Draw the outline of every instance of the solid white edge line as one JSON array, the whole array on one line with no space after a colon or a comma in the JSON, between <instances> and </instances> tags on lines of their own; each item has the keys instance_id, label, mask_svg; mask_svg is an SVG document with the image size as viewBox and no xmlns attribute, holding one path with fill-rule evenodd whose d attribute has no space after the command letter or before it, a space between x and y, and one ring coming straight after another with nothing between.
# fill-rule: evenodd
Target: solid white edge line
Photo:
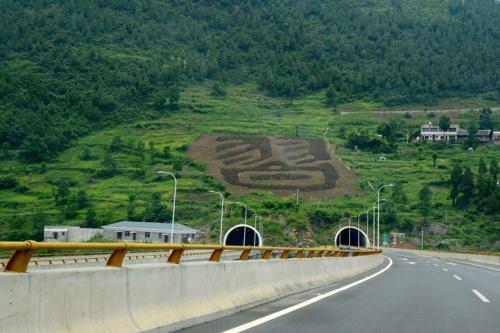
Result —
<instances>
[{"instance_id":1,"label":"solid white edge line","mask_svg":"<svg viewBox=\"0 0 500 333\"><path fill-rule=\"evenodd\" d=\"M454 275L453 276L453 277L460 281L463 279L459 277L460 276Z\"/></svg>"},{"instance_id":2,"label":"solid white edge line","mask_svg":"<svg viewBox=\"0 0 500 333\"><path fill-rule=\"evenodd\" d=\"M475 266L487 269L490 269L491 270L500 272L500 269L495 268L486 266L473 263L471 263L467 261L459 261L462 263L468 265Z\"/></svg>"},{"instance_id":3,"label":"solid white edge line","mask_svg":"<svg viewBox=\"0 0 500 333\"><path fill-rule=\"evenodd\" d=\"M375 273L360 280L351 283L342 287L333 290L319 296L314 297L310 299L290 307L284 309L247 323L231 329L221 332L224 333L237 333L242 332L270 321L300 309L348 289L367 281L383 273L389 269L393 265L393 261L390 257L383 256L389 260L389 264L381 270Z\"/></svg>"},{"instance_id":4,"label":"solid white edge line","mask_svg":"<svg viewBox=\"0 0 500 333\"><path fill-rule=\"evenodd\" d=\"M472 291L479 299L485 303L490 303L490 301L482 294L477 290L476 289L472 289Z\"/></svg>"}]
</instances>

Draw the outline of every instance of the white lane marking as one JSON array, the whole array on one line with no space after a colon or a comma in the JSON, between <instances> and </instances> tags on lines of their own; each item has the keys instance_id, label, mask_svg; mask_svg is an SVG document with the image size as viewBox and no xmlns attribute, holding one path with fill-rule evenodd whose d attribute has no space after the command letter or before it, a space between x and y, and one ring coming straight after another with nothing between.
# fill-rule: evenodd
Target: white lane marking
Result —
<instances>
[{"instance_id":1,"label":"white lane marking","mask_svg":"<svg viewBox=\"0 0 500 333\"><path fill-rule=\"evenodd\" d=\"M408 264L413 265L416 263L412 261L409 261Z\"/></svg>"},{"instance_id":2,"label":"white lane marking","mask_svg":"<svg viewBox=\"0 0 500 333\"><path fill-rule=\"evenodd\" d=\"M454 275L453 276L453 277L460 281L463 279L459 277L460 276Z\"/></svg>"},{"instance_id":3,"label":"white lane marking","mask_svg":"<svg viewBox=\"0 0 500 333\"><path fill-rule=\"evenodd\" d=\"M255 320L231 329L227 330L221 333L237 333L242 332L270 321L300 309L336 294L372 279L388 270L393 264L392 258L383 256L389 260L389 264L385 267L379 271L369 276L362 279L349 284L342 287L328 292L320 296L317 296L303 302L276 312Z\"/></svg>"},{"instance_id":4,"label":"white lane marking","mask_svg":"<svg viewBox=\"0 0 500 333\"><path fill-rule=\"evenodd\" d=\"M436 267L439 267L439 265L437 264L432 264Z\"/></svg>"},{"instance_id":5,"label":"white lane marking","mask_svg":"<svg viewBox=\"0 0 500 333\"><path fill-rule=\"evenodd\" d=\"M407 261L409 260L406 258L402 258L402 260Z\"/></svg>"},{"instance_id":6,"label":"white lane marking","mask_svg":"<svg viewBox=\"0 0 500 333\"><path fill-rule=\"evenodd\" d=\"M447 262L448 265L457 266L457 264L455 263Z\"/></svg>"},{"instance_id":7,"label":"white lane marking","mask_svg":"<svg viewBox=\"0 0 500 333\"><path fill-rule=\"evenodd\" d=\"M482 294L477 290L473 289L472 290L472 291L479 299L485 303L490 303L490 301Z\"/></svg>"},{"instance_id":8,"label":"white lane marking","mask_svg":"<svg viewBox=\"0 0 500 333\"><path fill-rule=\"evenodd\" d=\"M443 271L448 272L448 269L444 268L442 268Z\"/></svg>"}]
</instances>

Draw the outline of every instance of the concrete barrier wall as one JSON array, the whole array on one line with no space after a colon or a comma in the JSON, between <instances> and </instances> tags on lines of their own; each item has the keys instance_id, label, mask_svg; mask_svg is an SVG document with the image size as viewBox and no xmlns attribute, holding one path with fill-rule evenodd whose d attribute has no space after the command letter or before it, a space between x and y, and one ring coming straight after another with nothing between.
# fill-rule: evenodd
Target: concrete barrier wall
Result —
<instances>
[{"instance_id":1,"label":"concrete barrier wall","mask_svg":"<svg viewBox=\"0 0 500 333\"><path fill-rule=\"evenodd\" d=\"M395 249L395 250L425 255L429 255L445 259L454 259L487 264L496 265L500 265L500 256L493 256L462 253L442 252L438 251L416 250L399 249Z\"/></svg>"},{"instance_id":2,"label":"concrete barrier wall","mask_svg":"<svg viewBox=\"0 0 500 333\"><path fill-rule=\"evenodd\" d=\"M190 262L179 265L169 264L152 264L136 265L120 268L86 268L67 270L38 271L26 273L0 273L0 332L133 332L152 331L162 328L162 332L179 329L236 312L263 302L365 272L383 264L383 255L369 256L278 260L233 261L216 263L206 262Z\"/></svg>"}]
</instances>

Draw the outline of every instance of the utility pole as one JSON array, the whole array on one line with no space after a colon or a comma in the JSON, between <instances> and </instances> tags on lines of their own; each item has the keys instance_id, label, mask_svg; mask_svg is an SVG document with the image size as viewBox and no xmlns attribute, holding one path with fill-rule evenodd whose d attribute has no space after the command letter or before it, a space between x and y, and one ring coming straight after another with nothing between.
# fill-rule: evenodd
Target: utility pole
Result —
<instances>
[{"instance_id":1,"label":"utility pole","mask_svg":"<svg viewBox=\"0 0 500 333\"><path fill-rule=\"evenodd\" d=\"M421 235L421 250L423 250L424 246L424 228L422 224Z\"/></svg>"},{"instance_id":2,"label":"utility pole","mask_svg":"<svg viewBox=\"0 0 500 333\"><path fill-rule=\"evenodd\" d=\"M297 187L296 192L296 204L298 207L299 203L299 190Z\"/></svg>"}]
</instances>

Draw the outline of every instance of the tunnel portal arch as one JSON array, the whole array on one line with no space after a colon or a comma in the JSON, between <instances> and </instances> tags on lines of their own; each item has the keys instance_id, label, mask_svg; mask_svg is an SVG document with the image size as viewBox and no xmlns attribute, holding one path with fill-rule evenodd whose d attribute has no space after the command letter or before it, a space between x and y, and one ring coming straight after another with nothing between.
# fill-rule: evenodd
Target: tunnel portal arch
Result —
<instances>
[{"instance_id":1,"label":"tunnel portal arch","mask_svg":"<svg viewBox=\"0 0 500 333\"><path fill-rule=\"evenodd\" d=\"M370 241L367 235L364 231L353 226L345 226L338 230L335 236L335 242L336 246L349 246L349 237L350 239L350 245L353 247L364 247L366 248L370 246ZM358 246L358 234L359 236L359 244Z\"/></svg>"},{"instance_id":2,"label":"tunnel portal arch","mask_svg":"<svg viewBox=\"0 0 500 333\"><path fill-rule=\"evenodd\" d=\"M223 244L226 245L243 246L241 245L250 246L262 246L262 238L259 232L253 227L249 225L241 224L237 224L239 225L234 226L227 231L225 235ZM245 237L245 244L243 244L243 240ZM246 229L246 237L244 235Z\"/></svg>"}]
</instances>

